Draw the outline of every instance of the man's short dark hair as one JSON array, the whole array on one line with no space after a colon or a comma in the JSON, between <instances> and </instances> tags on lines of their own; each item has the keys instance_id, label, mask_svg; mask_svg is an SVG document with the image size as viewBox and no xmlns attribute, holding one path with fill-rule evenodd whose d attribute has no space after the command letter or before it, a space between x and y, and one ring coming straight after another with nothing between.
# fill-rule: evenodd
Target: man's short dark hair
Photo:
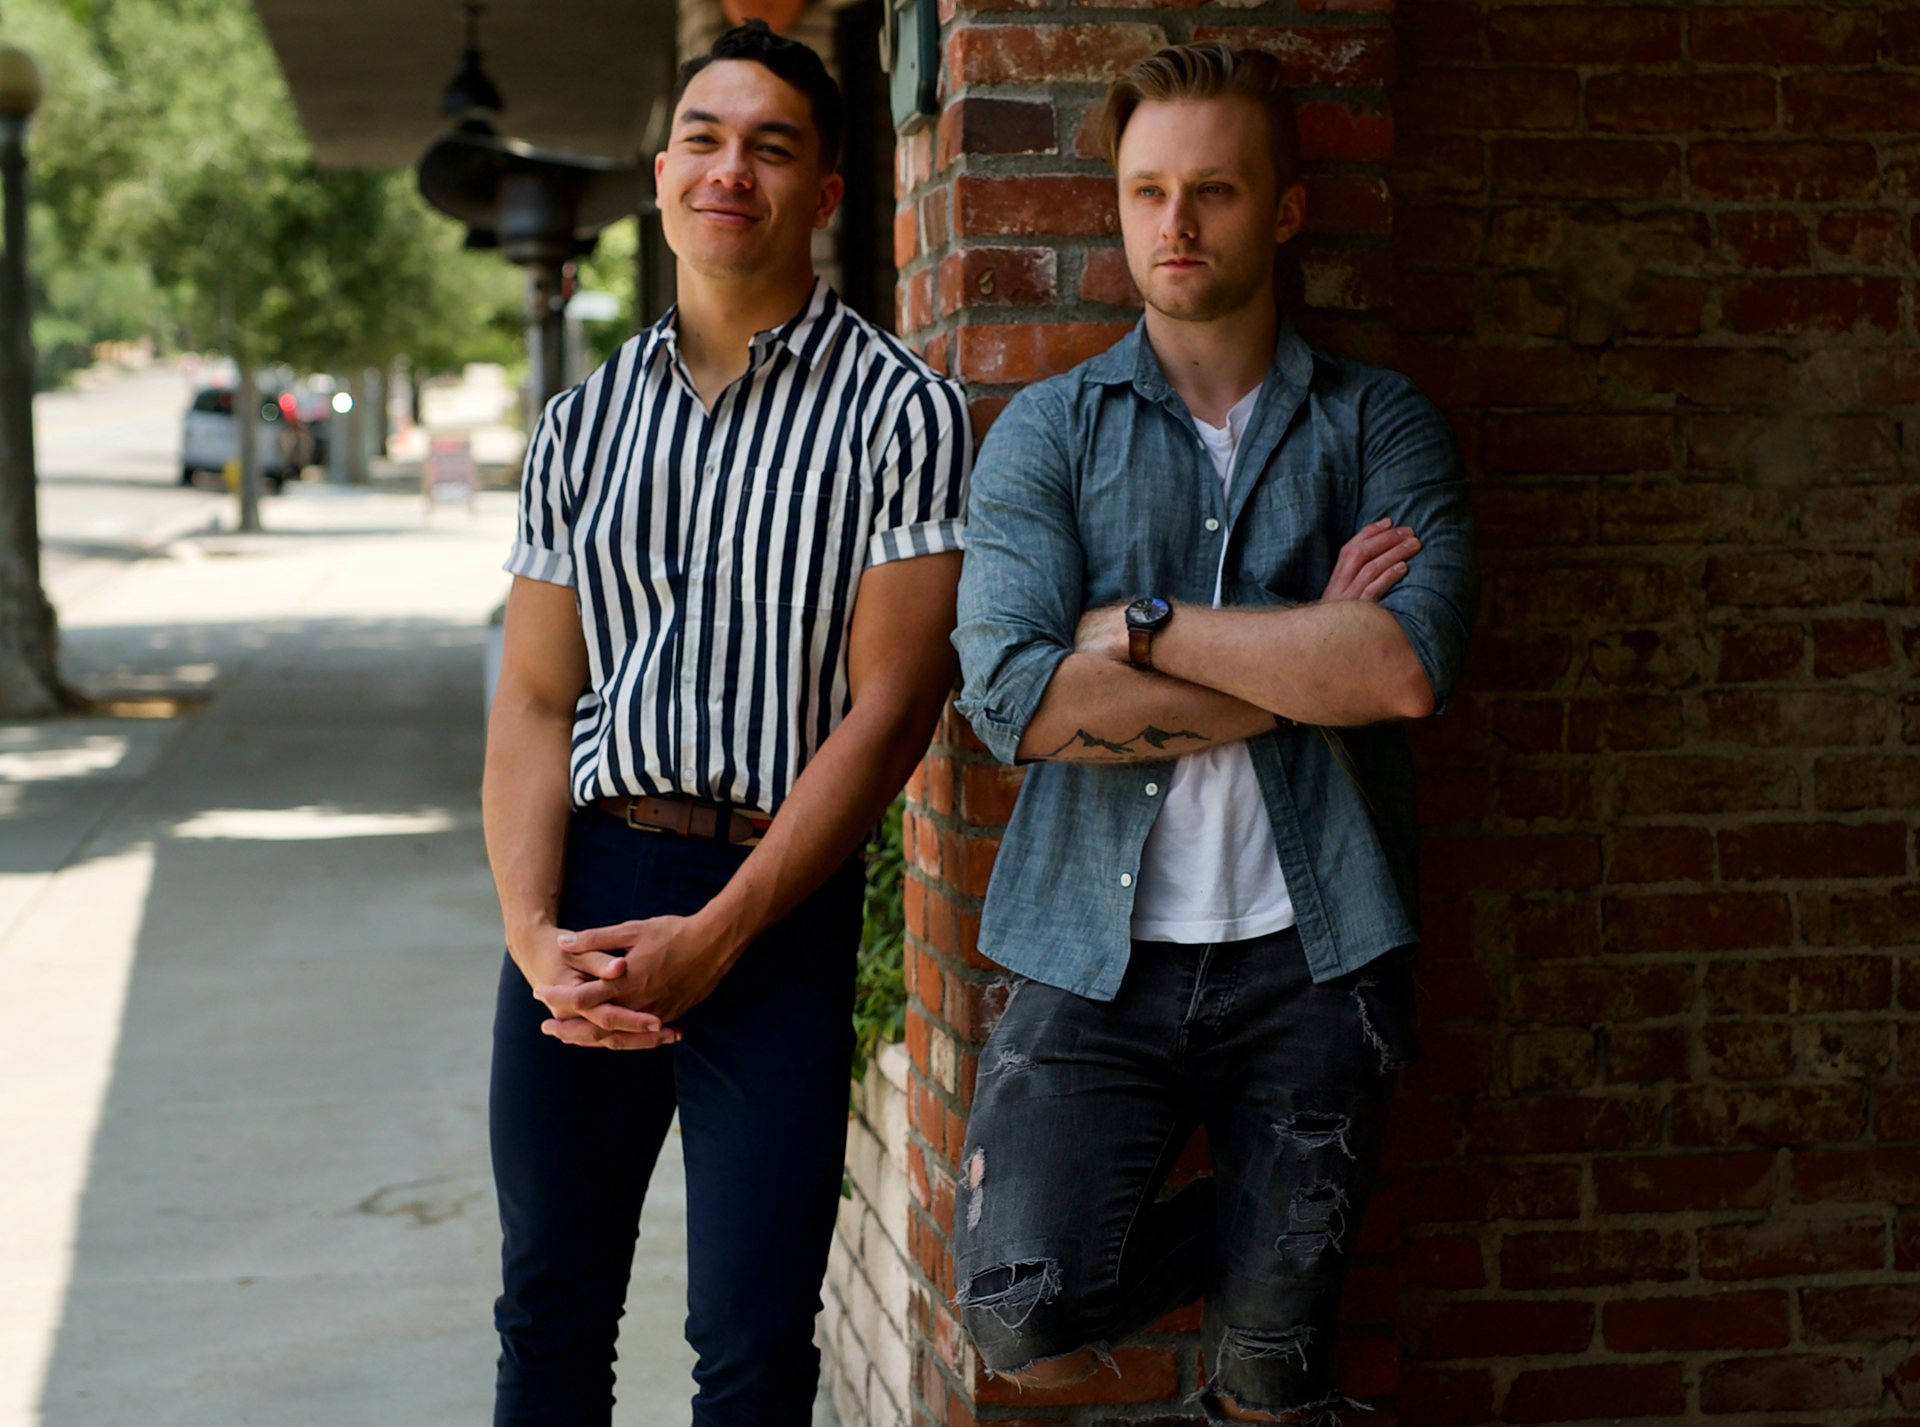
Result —
<instances>
[{"instance_id":1,"label":"man's short dark hair","mask_svg":"<svg viewBox=\"0 0 1920 1427\"><path fill-rule=\"evenodd\" d=\"M830 172L837 168L844 128L844 105L839 87L817 52L803 43L776 35L762 19L753 19L718 36L707 53L688 60L680 67L674 98L676 108L690 81L711 63L723 60L754 61L808 96L818 137L823 171Z\"/></svg>"}]
</instances>

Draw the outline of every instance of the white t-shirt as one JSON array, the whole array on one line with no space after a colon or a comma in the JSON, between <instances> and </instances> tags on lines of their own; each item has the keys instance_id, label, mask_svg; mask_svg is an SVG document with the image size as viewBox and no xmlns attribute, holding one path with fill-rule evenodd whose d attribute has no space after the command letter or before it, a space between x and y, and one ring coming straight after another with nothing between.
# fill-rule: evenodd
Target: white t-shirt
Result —
<instances>
[{"instance_id":1,"label":"white t-shirt","mask_svg":"<svg viewBox=\"0 0 1920 1427\"><path fill-rule=\"evenodd\" d=\"M1143 846L1130 928L1135 939L1186 944L1247 939L1294 925L1295 917L1264 799L1246 743L1234 742L1178 758L1166 785L1163 804ZM1231 481L1233 457L1260 395L1258 386L1231 408L1224 429L1193 420L1225 490ZM1214 607L1220 603L1226 541L1216 578Z\"/></svg>"}]
</instances>

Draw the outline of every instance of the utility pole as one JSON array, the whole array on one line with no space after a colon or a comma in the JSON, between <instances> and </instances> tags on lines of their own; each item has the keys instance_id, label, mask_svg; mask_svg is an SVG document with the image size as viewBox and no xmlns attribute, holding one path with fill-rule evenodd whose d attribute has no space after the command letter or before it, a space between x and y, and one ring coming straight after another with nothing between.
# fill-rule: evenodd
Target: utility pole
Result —
<instances>
[{"instance_id":1,"label":"utility pole","mask_svg":"<svg viewBox=\"0 0 1920 1427\"><path fill-rule=\"evenodd\" d=\"M45 91L39 64L26 51L0 43L0 191L4 200L4 255L0 259L0 717L45 716L59 711L65 701L58 674L56 620L41 584L32 402L34 371L29 291L27 282L26 133Z\"/></svg>"}]
</instances>

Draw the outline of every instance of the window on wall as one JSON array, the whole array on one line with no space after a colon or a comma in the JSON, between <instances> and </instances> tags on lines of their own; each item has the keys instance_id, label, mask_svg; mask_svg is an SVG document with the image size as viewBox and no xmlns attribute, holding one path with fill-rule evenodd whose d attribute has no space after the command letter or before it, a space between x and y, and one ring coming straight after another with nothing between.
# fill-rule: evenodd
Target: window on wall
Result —
<instances>
[{"instance_id":1,"label":"window on wall","mask_svg":"<svg viewBox=\"0 0 1920 1427\"><path fill-rule=\"evenodd\" d=\"M893 263L894 139L886 78L878 64L884 0L860 0L837 13L835 48L848 117L841 170L846 185L838 230L841 295L862 315L886 330L895 330L894 292L897 273Z\"/></svg>"}]
</instances>

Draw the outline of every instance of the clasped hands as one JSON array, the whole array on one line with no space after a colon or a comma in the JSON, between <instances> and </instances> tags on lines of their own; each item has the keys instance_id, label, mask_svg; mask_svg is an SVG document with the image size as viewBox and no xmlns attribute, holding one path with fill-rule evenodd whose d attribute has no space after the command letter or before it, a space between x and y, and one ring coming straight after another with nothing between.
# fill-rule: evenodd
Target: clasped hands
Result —
<instances>
[{"instance_id":1,"label":"clasped hands","mask_svg":"<svg viewBox=\"0 0 1920 1427\"><path fill-rule=\"evenodd\" d=\"M516 959L537 997L551 1012L541 1032L569 1044L619 1050L650 1049L678 1042L682 1034L673 1023L712 992L736 958L700 917L660 916L578 931L546 927L530 935L528 956Z\"/></svg>"}]
</instances>

